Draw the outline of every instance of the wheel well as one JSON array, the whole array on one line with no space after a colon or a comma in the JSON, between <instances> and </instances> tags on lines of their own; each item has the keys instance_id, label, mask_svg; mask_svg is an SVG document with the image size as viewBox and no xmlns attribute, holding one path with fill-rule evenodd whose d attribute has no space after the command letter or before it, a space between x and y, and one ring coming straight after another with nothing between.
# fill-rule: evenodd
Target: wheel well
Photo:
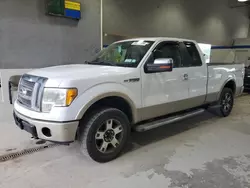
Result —
<instances>
[{"instance_id":1,"label":"wheel well","mask_svg":"<svg viewBox=\"0 0 250 188\"><path fill-rule=\"evenodd\" d=\"M108 107L115 108L120 110L126 114L130 122L133 122L133 118L132 111L130 104L124 99L121 97L112 96L110 97L106 97L98 101L91 105L85 113L82 119L85 119L87 117L94 111L101 107Z\"/></svg>"},{"instance_id":2,"label":"wheel well","mask_svg":"<svg viewBox=\"0 0 250 188\"><path fill-rule=\"evenodd\" d=\"M232 80L228 82L227 83L227 84L223 87L232 89L234 95L236 91L236 85L234 81Z\"/></svg>"}]
</instances>

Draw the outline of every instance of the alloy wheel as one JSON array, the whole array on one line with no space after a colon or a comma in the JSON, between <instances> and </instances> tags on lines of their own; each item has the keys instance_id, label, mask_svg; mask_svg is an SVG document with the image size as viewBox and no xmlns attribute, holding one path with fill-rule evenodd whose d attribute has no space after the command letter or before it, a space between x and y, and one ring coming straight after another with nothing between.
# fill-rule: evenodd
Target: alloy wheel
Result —
<instances>
[{"instance_id":1,"label":"alloy wheel","mask_svg":"<svg viewBox=\"0 0 250 188\"><path fill-rule=\"evenodd\" d=\"M123 137L123 128L121 124L118 120L113 119L109 119L103 123L97 131L95 135L96 148L102 153L105 153L103 154L114 152L117 147L119 147Z\"/></svg>"},{"instance_id":2,"label":"alloy wheel","mask_svg":"<svg viewBox=\"0 0 250 188\"><path fill-rule=\"evenodd\" d=\"M233 103L233 97L232 99L233 96L229 93L225 93L225 94L222 100L222 107L223 111L227 113L228 112L231 110Z\"/></svg>"}]
</instances>

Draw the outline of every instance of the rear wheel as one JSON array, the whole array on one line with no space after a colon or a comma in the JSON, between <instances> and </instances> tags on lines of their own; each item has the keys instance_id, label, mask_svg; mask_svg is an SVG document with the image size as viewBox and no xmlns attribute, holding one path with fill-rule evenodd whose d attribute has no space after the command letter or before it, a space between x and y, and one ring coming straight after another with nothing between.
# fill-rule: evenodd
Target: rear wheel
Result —
<instances>
[{"instance_id":1,"label":"rear wheel","mask_svg":"<svg viewBox=\"0 0 250 188\"><path fill-rule=\"evenodd\" d=\"M126 115L121 111L117 109L113 108L105 108L100 110L93 113L88 120L82 122L80 129L80 138L81 150L83 154L89 156L94 160L98 162L107 162L112 160L116 158L121 152L125 146L127 142L130 132L129 125L129 121Z\"/></svg>"},{"instance_id":2,"label":"rear wheel","mask_svg":"<svg viewBox=\"0 0 250 188\"><path fill-rule=\"evenodd\" d=\"M221 94L219 104L220 102L220 105L219 112L221 116L225 117L229 116L233 108L234 102L234 97L232 89L228 88L224 88Z\"/></svg>"}]
</instances>

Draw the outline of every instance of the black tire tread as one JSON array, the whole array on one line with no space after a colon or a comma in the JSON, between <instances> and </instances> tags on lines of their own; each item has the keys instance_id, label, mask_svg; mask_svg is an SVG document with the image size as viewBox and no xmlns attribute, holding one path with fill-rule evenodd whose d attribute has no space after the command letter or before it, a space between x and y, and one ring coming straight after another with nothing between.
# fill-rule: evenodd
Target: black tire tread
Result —
<instances>
[{"instance_id":1,"label":"black tire tread","mask_svg":"<svg viewBox=\"0 0 250 188\"><path fill-rule=\"evenodd\" d=\"M96 110L89 114L90 118L88 118L82 122L83 124L84 125L80 127L80 131L79 138L81 150L82 154L88 158L89 159L91 159L91 157L88 152L87 145L87 140L90 129L95 121L102 115L110 111L118 111L126 116L121 110L115 108L107 107L103 107L97 110Z\"/></svg>"},{"instance_id":2,"label":"black tire tread","mask_svg":"<svg viewBox=\"0 0 250 188\"><path fill-rule=\"evenodd\" d=\"M219 101L220 103L221 101L221 99L224 93L227 92L231 92L233 97L234 97L233 92L234 91L230 88L226 87L222 90L221 95ZM217 114L222 117L226 117L230 115L231 111L230 112L228 115L224 114L221 110L221 109L220 107L217 111Z\"/></svg>"}]
</instances>

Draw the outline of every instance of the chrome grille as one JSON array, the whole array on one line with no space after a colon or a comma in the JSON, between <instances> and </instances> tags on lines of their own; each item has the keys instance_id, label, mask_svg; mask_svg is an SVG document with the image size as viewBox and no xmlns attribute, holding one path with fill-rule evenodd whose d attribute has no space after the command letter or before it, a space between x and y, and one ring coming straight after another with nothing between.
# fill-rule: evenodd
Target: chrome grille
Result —
<instances>
[{"instance_id":1,"label":"chrome grille","mask_svg":"<svg viewBox=\"0 0 250 188\"><path fill-rule=\"evenodd\" d=\"M21 85L22 83L25 87L32 88L33 88L35 84L36 83L31 81L25 80L25 76L24 79L21 80Z\"/></svg>"},{"instance_id":2,"label":"chrome grille","mask_svg":"<svg viewBox=\"0 0 250 188\"><path fill-rule=\"evenodd\" d=\"M23 75L19 83L18 92L18 96L17 100L21 105L25 106L25 107L35 111L40 111L41 105L41 98L45 83L47 79L46 78L29 75L25 74L26 75Z\"/></svg>"},{"instance_id":3,"label":"chrome grille","mask_svg":"<svg viewBox=\"0 0 250 188\"><path fill-rule=\"evenodd\" d=\"M19 96L19 98L18 99L21 104L27 107L31 108L31 100L27 99L24 98Z\"/></svg>"}]
</instances>

